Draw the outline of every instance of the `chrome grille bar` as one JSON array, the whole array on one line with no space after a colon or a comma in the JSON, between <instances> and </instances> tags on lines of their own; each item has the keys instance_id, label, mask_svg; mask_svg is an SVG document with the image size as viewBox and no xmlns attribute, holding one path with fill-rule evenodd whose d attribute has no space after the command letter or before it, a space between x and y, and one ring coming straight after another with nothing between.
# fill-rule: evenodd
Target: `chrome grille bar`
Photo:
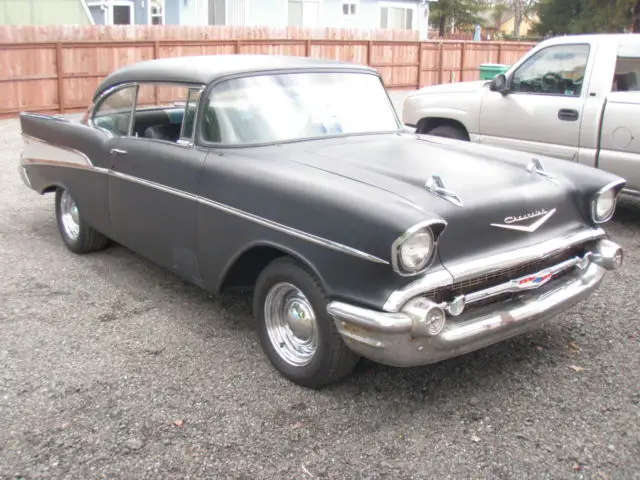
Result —
<instances>
[{"instance_id":1,"label":"chrome grille bar","mask_svg":"<svg viewBox=\"0 0 640 480\"><path fill-rule=\"evenodd\" d=\"M558 264L543 270L501 284L493 287L464 295L464 303L468 305L507 293L513 293L536 289L541 287L553 279L555 276L572 268L577 267L583 270L589 266L593 252L588 252L582 257L577 256L566 260Z\"/></svg>"}]
</instances>

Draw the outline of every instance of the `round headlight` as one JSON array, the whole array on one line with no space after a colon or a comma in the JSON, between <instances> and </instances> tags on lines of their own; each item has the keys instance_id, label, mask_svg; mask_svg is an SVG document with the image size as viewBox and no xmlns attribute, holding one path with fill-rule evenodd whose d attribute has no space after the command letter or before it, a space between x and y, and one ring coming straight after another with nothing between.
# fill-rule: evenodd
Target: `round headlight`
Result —
<instances>
[{"instance_id":1,"label":"round headlight","mask_svg":"<svg viewBox=\"0 0 640 480\"><path fill-rule=\"evenodd\" d=\"M419 271L426 267L432 255L434 242L433 235L429 229L425 229L415 233L401 244L398 254L400 266L409 273L414 273Z\"/></svg>"},{"instance_id":2,"label":"round headlight","mask_svg":"<svg viewBox=\"0 0 640 480\"><path fill-rule=\"evenodd\" d=\"M593 210L593 220L598 223L602 223L608 221L613 215L616 205L616 193L612 188L599 194L594 201Z\"/></svg>"}]
</instances>

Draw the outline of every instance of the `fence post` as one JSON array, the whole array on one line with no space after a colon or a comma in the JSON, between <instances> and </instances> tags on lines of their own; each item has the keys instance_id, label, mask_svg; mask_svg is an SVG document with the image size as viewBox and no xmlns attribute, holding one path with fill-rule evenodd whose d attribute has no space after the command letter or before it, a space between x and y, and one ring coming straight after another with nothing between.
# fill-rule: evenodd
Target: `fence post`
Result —
<instances>
[{"instance_id":1,"label":"fence post","mask_svg":"<svg viewBox=\"0 0 640 480\"><path fill-rule=\"evenodd\" d=\"M421 89L421 77L423 66L423 42L419 41L418 44L418 57L417 78L417 89Z\"/></svg>"},{"instance_id":2,"label":"fence post","mask_svg":"<svg viewBox=\"0 0 640 480\"><path fill-rule=\"evenodd\" d=\"M497 63L500 64L502 63L503 51L503 45L504 44L500 43L498 45L498 58Z\"/></svg>"},{"instance_id":3,"label":"fence post","mask_svg":"<svg viewBox=\"0 0 640 480\"><path fill-rule=\"evenodd\" d=\"M461 82L464 81L463 77L466 58L466 42L462 40L461 47L461 56L460 73L460 77L459 81Z\"/></svg>"},{"instance_id":4,"label":"fence post","mask_svg":"<svg viewBox=\"0 0 640 480\"><path fill-rule=\"evenodd\" d=\"M234 48L234 52L235 54L239 54L240 50L240 40L236 40L235 43Z\"/></svg>"},{"instance_id":5,"label":"fence post","mask_svg":"<svg viewBox=\"0 0 640 480\"><path fill-rule=\"evenodd\" d=\"M311 39L307 39L306 41L305 48L305 55L306 57L310 57L311 49Z\"/></svg>"},{"instance_id":6,"label":"fence post","mask_svg":"<svg viewBox=\"0 0 640 480\"><path fill-rule=\"evenodd\" d=\"M59 109L59 113L63 114L65 110L64 80L62 68L62 46L61 42L56 42L56 62L57 84L58 97Z\"/></svg>"},{"instance_id":7,"label":"fence post","mask_svg":"<svg viewBox=\"0 0 640 480\"><path fill-rule=\"evenodd\" d=\"M440 41L439 46L439 64L438 79L438 83L441 84L443 83L444 75L444 45L442 41Z\"/></svg>"},{"instance_id":8,"label":"fence post","mask_svg":"<svg viewBox=\"0 0 640 480\"><path fill-rule=\"evenodd\" d=\"M155 40L154 45L154 59L158 59L160 56L160 42L157 40ZM157 86L154 86L154 105L158 105L159 100L158 96L159 98L158 92L159 90Z\"/></svg>"},{"instance_id":9,"label":"fence post","mask_svg":"<svg viewBox=\"0 0 640 480\"><path fill-rule=\"evenodd\" d=\"M372 62L372 47L373 43L370 39L367 44L367 57L366 62L367 66L371 66Z\"/></svg>"}]
</instances>

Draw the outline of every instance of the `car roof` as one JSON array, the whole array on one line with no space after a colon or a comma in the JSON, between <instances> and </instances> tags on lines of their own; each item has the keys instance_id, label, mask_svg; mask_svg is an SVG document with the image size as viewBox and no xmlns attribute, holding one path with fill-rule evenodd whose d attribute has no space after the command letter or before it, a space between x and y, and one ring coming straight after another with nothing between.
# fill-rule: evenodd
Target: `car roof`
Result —
<instances>
[{"instance_id":1,"label":"car roof","mask_svg":"<svg viewBox=\"0 0 640 480\"><path fill-rule=\"evenodd\" d=\"M98 87L95 92L94 99L110 88L123 83L138 82L158 82L206 84L225 76L245 73L289 70L316 70L321 69L334 70L360 70L377 73L373 68L348 62L307 57L276 55L222 54L215 55L172 57L139 62L120 69L110 74Z\"/></svg>"}]
</instances>

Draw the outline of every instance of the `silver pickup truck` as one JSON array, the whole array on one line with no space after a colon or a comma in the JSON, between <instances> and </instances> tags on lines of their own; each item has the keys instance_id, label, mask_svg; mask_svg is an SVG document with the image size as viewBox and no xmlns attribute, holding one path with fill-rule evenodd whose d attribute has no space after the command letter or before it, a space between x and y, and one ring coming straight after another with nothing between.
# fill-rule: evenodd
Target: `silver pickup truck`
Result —
<instances>
[{"instance_id":1,"label":"silver pickup truck","mask_svg":"<svg viewBox=\"0 0 640 480\"><path fill-rule=\"evenodd\" d=\"M640 34L621 34L617 35L585 35L558 37L540 43L503 75L499 75L492 80L439 85L423 88L405 99L402 122L422 133L510 148L563 159L595 167L627 178L625 193L640 196Z\"/></svg>"}]
</instances>

